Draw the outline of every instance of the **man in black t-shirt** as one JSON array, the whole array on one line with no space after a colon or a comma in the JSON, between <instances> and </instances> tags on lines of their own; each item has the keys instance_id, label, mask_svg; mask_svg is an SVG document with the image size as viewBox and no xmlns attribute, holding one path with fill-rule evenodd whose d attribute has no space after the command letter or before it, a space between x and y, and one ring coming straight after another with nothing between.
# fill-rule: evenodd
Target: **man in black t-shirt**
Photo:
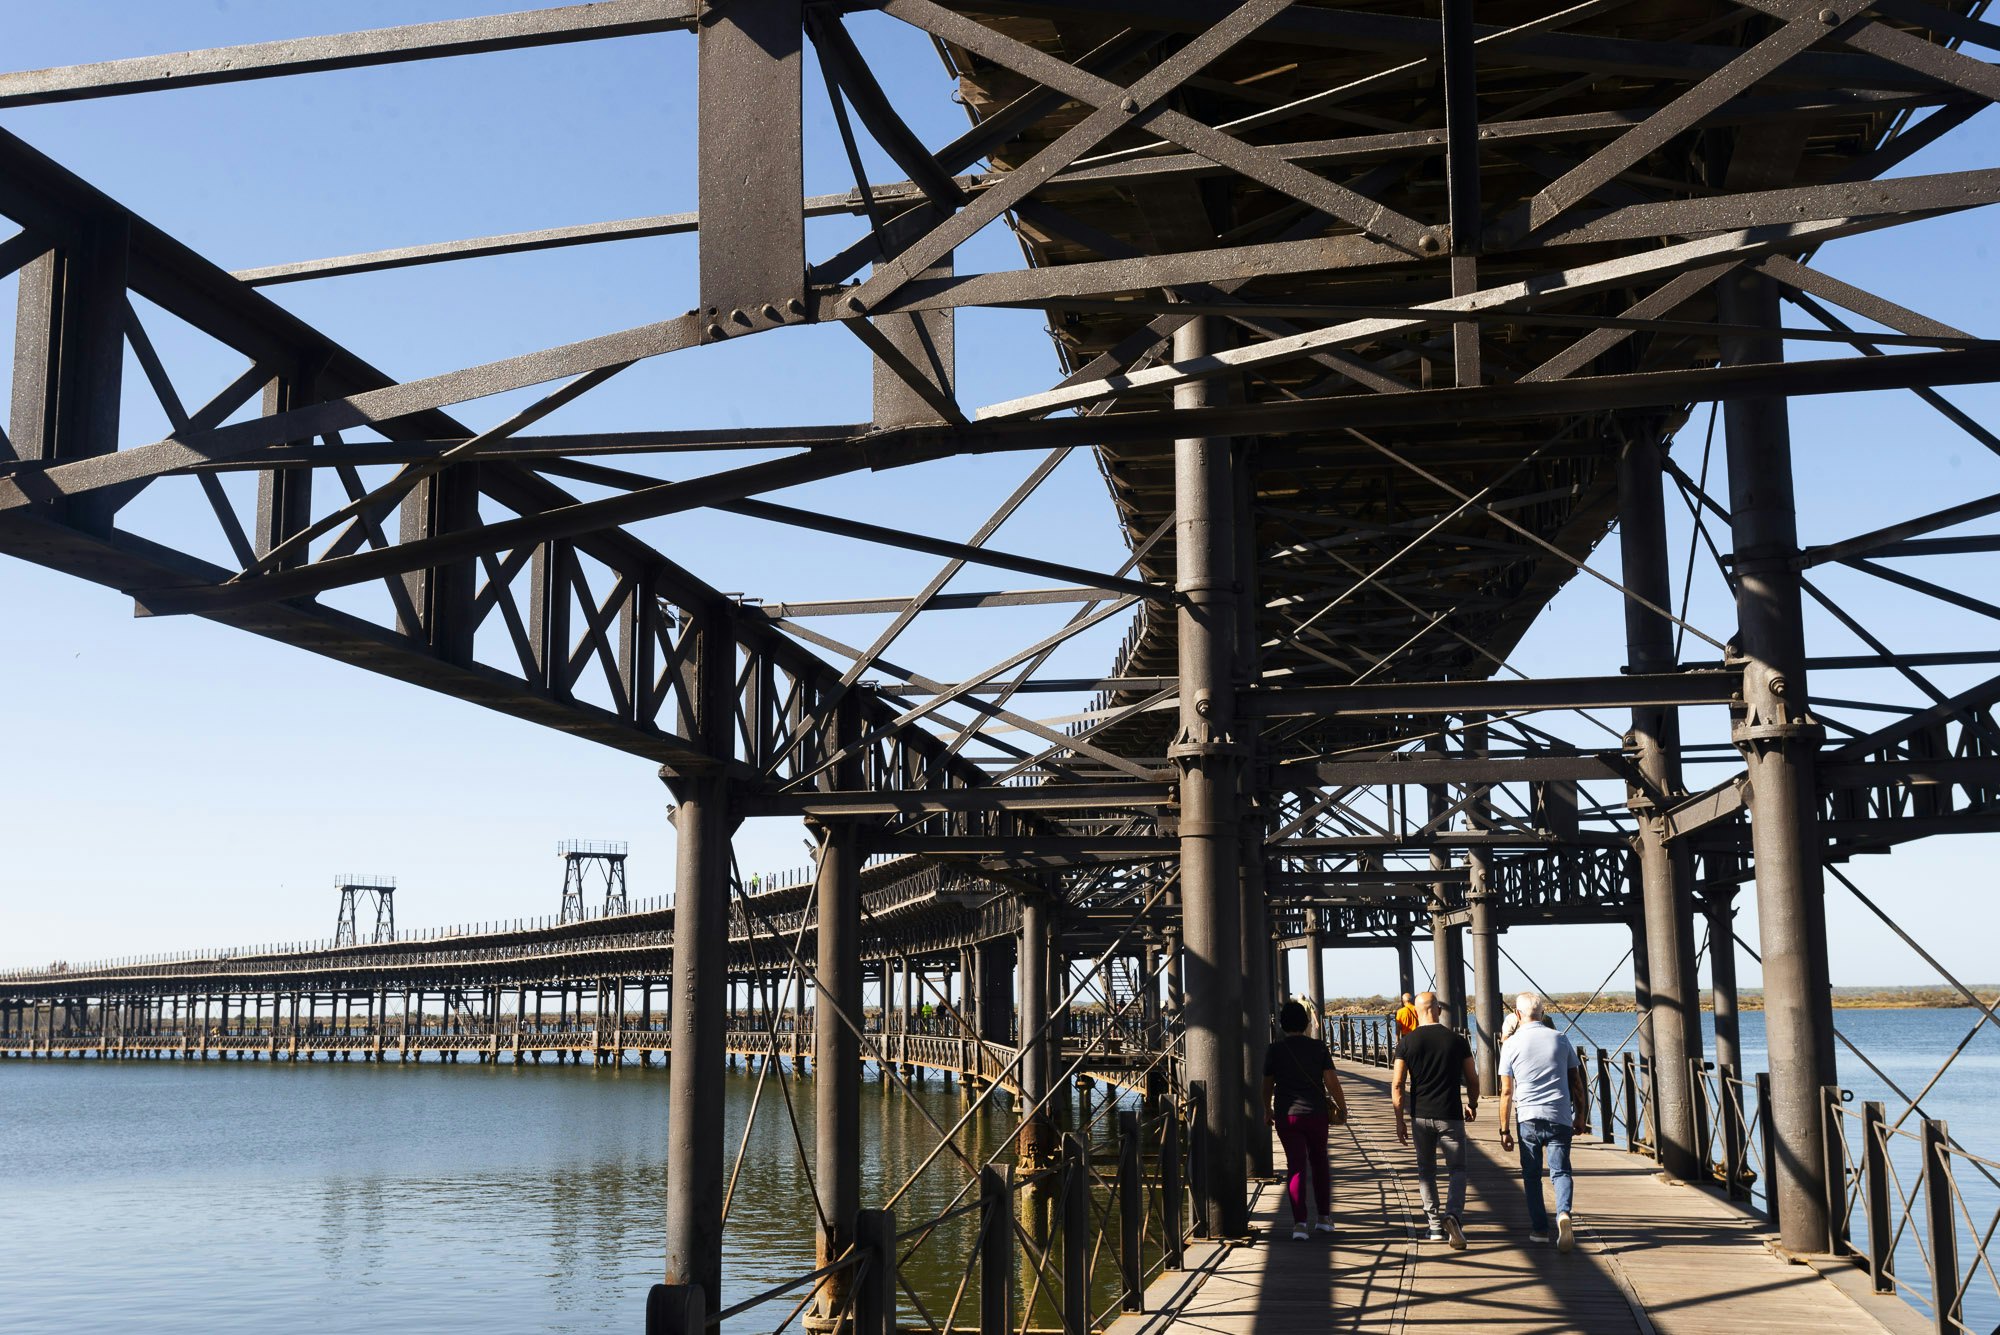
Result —
<instances>
[{"instance_id":1,"label":"man in black t-shirt","mask_svg":"<svg viewBox=\"0 0 2000 1335\"><path fill-rule=\"evenodd\" d=\"M1401 1039L1395 1055L1391 1088L1399 1139L1408 1145L1414 1136L1419 1184L1431 1241L1446 1241L1455 1251L1466 1248L1461 1218L1465 1192L1465 1122L1477 1120L1478 1072L1466 1038L1442 1024L1441 1011L1435 992L1422 992L1415 999L1419 1026ZM1440 1209L1436 1181L1438 1150L1444 1151L1448 1177L1446 1201Z\"/></svg>"}]
</instances>

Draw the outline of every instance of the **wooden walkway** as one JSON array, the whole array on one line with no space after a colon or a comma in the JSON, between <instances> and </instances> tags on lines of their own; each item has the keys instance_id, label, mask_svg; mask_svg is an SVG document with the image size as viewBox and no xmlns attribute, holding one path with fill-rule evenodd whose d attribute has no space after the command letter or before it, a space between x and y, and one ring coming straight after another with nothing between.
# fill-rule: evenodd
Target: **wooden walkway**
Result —
<instances>
[{"instance_id":1,"label":"wooden walkway","mask_svg":"<svg viewBox=\"0 0 2000 1335\"><path fill-rule=\"evenodd\" d=\"M1701 1190L1662 1182L1650 1161L1589 1139L1577 1146L1577 1250L1565 1256L1549 1245L1529 1244L1517 1163L1500 1151L1489 1107L1471 1130L1465 1252L1425 1241L1412 1152L1397 1142L1383 1073L1343 1068L1352 1114L1349 1126L1334 1131L1335 1239L1293 1242L1283 1183L1263 1185L1252 1202L1253 1244L1191 1248L1187 1271L1165 1276L1147 1292L1148 1314L1121 1318L1110 1335L1316 1335L1320 1332L1414 1335L1474 1329L1494 1335L1731 1335L1812 1330L1817 1335L1880 1335L1921 1326L1913 1309L1828 1280L1767 1250L1762 1222Z\"/></svg>"}]
</instances>

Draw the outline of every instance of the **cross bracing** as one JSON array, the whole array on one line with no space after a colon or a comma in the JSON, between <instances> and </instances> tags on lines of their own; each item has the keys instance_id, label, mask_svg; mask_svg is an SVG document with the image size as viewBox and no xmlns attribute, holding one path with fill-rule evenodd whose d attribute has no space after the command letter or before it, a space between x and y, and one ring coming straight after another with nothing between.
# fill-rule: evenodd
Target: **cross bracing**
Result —
<instances>
[{"instance_id":1,"label":"cross bracing","mask_svg":"<svg viewBox=\"0 0 2000 1335\"><path fill-rule=\"evenodd\" d=\"M0 75L0 109L401 63L541 45L664 36L694 44L700 72L696 209L224 270L14 138L0 135L0 269L20 274L13 403L0 471L0 550L129 592L145 614L203 616L657 761L677 808L677 907L564 925L566 936L456 941L421 966L486 968L527 943L539 969L606 933L673 975L683 1060L716 1057L718 970L815 966L821 1061L851 1058L861 960L1023 941L1022 992L1053 929L1072 958L1138 935L1188 968L1181 1081L1241 1107L1241 1061L1283 979L1264 945L1432 941L1440 984L1491 1055L1497 932L1538 922L1636 920L1651 958L1664 1163L1685 1139L1696 898L1715 921L1740 884L1756 884L1768 986L1806 998L1772 1036L1798 1060L1774 1078L1796 1140L1787 1241L1811 1241L1817 1140L1806 1113L1834 1066L1813 1018L1826 990L1821 865L1928 835L2000 824L1992 682L1956 676L1997 656L1953 643L1895 645L1834 578L1864 578L1992 629L1993 602L1920 562L1991 555L1991 496L1800 544L1787 401L1887 389L1994 454L2000 442L1949 390L2000 379L1993 341L1836 275L1841 239L1880 234L1917 259L1923 222L1982 209L2000 190L1980 112L2000 94L1983 4L1922 0L1335 6L1282 0L1014 3L614 0L610 3ZM653 323L403 382L288 313L261 289L478 258L681 235L698 253L697 289ZM796 326L841 327L871 355L871 420L746 429L639 420L610 433L542 430L547 419L636 363L738 341L773 348ZM725 595L633 528L704 508L910 554L910 586L834 599ZM970 455L1020 454L1027 476L975 533L944 536L768 499L773 491L870 473L940 479ZM667 1277L716 1298L716 1108L678 1089ZM1059 362L1042 390L982 406L961 399L954 312L982 307L1044 312ZM1127 557L1112 570L1056 559L1007 524L1074 451L1101 470ZM926 144L860 35L862 14L933 38L970 120L949 144ZM802 816L821 849L805 887L731 898L727 843L738 820ZM1040 608L1047 628L937 677L906 646L917 619ZM1556 677L1514 661L1558 594L1594 585L1624 614ZM168 372L157 310L235 351L242 372L218 394L195 396ZM801 112L809 76L824 82L854 189L807 197ZM1251 1148L1219 1124L1194 1193L1213 1228L1233 1228ZM211 528L205 543L167 542L120 519L142 492ZM156 442L120 439L126 381L154 395L174 429ZM960 274L954 256L986 228L1012 228L1019 266ZM1124 628L1123 647L1095 678L1049 666L1078 637ZM855 1189L837 1181L820 1204L828 1248L852 1242ZM830 254L808 249L807 219L855 219L860 238ZM450 415L477 398L534 395L483 430ZM1871 668L1896 672L1895 699L1819 685ZM423 943L395 941L325 966L386 970ZM967 564L1043 582L973 592ZM1912 167L1935 143L1967 144L1952 171ZM1838 644L1806 644L1807 609L1840 627ZM6 986L73 993L84 980L14 977ZM887 617L864 639L821 618ZM887 157L902 179L866 179L864 159ZM254 512L223 486L252 477Z\"/></svg>"}]
</instances>

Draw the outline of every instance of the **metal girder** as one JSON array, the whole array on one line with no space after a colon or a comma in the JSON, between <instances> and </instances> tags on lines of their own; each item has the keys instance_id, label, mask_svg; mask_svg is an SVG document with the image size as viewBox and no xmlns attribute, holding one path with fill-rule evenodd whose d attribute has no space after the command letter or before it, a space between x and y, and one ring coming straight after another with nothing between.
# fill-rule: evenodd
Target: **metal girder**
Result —
<instances>
[{"instance_id":1,"label":"metal girder","mask_svg":"<svg viewBox=\"0 0 2000 1335\"><path fill-rule=\"evenodd\" d=\"M744 741L726 763L748 766L763 758L759 747L794 751L777 697L831 686L837 673L762 617L739 608L643 543L615 529L569 541L546 532L475 571L462 563L477 552L426 555L390 573L399 614L389 626L325 607L258 598L235 608L211 608L216 620L660 762L686 767L715 762L685 731L686 652L701 634L727 635L752 666L738 713L780 712L737 730ZM102 299L122 312L127 288L239 351L254 364L239 386L250 393L265 379L290 387L265 403L280 415L313 414L326 399L399 391L385 375L11 137L0 135L0 207L73 261L109 229L123 238L121 266L98 264L91 270L100 283L123 283ZM222 588L233 572L124 532L93 526L40 501L0 517L0 550L121 589ZM482 458L476 476L462 467L429 480L401 504L403 535L415 550L454 539L479 498L519 515L518 523L576 504L569 495L520 465ZM76 431L46 409L97 413L99 440L116 427L116 394L86 398L40 379L34 359L16 357L15 431L33 462L57 428L55 458L89 466L121 458L62 443ZM912 729L889 745L894 765L904 774L984 783L980 767L949 758L944 742ZM442 413L419 409L382 425L424 439L466 441L475 435ZM281 499L269 503L257 539L266 549L296 532L306 512ZM506 620L514 662L476 653L473 634L488 617ZM611 704L578 697L580 674L602 669ZM864 714L872 724L894 717L893 709L870 690ZM117 362L107 351L94 359L71 355L68 374ZM67 505L121 495L116 487L82 492ZM583 620L568 616L571 593L585 602ZM211 405L218 416L232 411L231 390ZM274 571L274 579L314 570L302 563ZM312 368L310 381L282 368Z\"/></svg>"},{"instance_id":2,"label":"metal girder","mask_svg":"<svg viewBox=\"0 0 2000 1335\"><path fill-rule=\"evenodd\" d=\"M1171 784L1133 781L1128 783L1043 785L1029 788L1005 787L967 788L923 792L851 792L825 791L746 797L741 805L746 816L797 816L882 815L964 811L1022 811L1081 812L1157 808L1177 801Z\"/></svg>"},{"instance_id":3,"label":"metal girder","mask_svg":"<svg viewBox=\"0 0 2000 1335\"><path fill-rule=\"evenodd\" d=\"M1561 755L1492 756L1457 758L1428 754L1399 752L1380 760L1321 763L1310 767L1311 778L1302 781L1309 785L1382 786L1412 784L1491 784L1626 779L1627 765L1621 753Z\"/></svg>"},{"instance_id":4,"label":"metal girder","mask_svg":"<svg viewBox=\"0 0 2000 1335\"><path fill-rule=\"evenodd\" d=\"M588 4L119 60L0 75L0 107L13 107L208 85L687 29L692 27L699 0L600 0Z\"/></svg>"},{"instance_id":5,"label":"metal girder","mask_svg":"<svg viewBox=\"0 0 2000 1335\"><path fill-rule=\"evenodd\" d=\"M1667 705L1727 704L1740 692L1741 673L1723 668L1672 673L1585 678L1386 683L1356 686L1261 688L1244 693L1242 707L1253 718L1332 717L1389 714L1427 715ZM1441 772L1464 762L1445 761L1437 767ZM1391 761L1374 765L1377 774L1390 767Z\"/></svg>"}]
</instances>

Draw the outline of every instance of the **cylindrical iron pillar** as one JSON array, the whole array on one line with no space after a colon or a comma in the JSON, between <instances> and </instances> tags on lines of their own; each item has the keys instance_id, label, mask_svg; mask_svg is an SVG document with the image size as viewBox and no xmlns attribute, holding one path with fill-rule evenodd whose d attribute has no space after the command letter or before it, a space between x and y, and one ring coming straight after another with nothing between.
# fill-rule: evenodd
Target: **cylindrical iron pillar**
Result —
<instances>
[{"instance_id":1,"label":"cylindrical iron pillar","mask_svg":"<svg viewBox=\"0 0 2000 1335\"><path fill-rule=\"evenodd\" d=\"M1469 899L1469 926L1473 971L1473 1006L1468 1007L1468 1016L1472 1023L1474 1052L1477 1058L1482 1096L1493 1097L1498 1093L1499 1028L1502 1022L1499 1000L1499 958L1492 892L1485 882L1484 850L1479 850L1473 864L1473 882Z\"/></svg>"},{"instance_id":2,"label":"cylindrical iron pillar","mask_svg":"<svg viewBox=\"0 0 2000 1335\"><path fill-rule=\"evenodd\" d=\"M670 1285L699 1284L711 1311L719 1308L722 1258L722 1200L727 1159L723 1134L725 1039L727 1000L730 819L726 783L718 776L704 775L677 780L676 916L672 955L672 1024L667 1167L666 1282Z\"/></svg>"},{"instance_id":3,"label":"cylindrical iron pillar","mask_svg":"<svg viewBox=\"0 0 2000 1335\"><path fill-rule=\"evenodd\" d=\"M1240 902L1241 922L1239 942L1243 996L1242 1101L1247 1177L1269 1177L1274 1169L1270 1136L1264 1126L1261 1089L1264 1054L1273 1034L1273 995L1278 983L1264 885L1261 822L1246 814L1242 829L1242 847L1257 851L1245 858L1240 873Z\"/></svg>"},{"instance_id":4,"label":"cylindrical iron pillar","mask_svg":"<svg viewBox=\"0 0 2000 1335\"><path fill-rule=\"evenodd\" d=\"M1704 896L1703 906L1708 922L1715 1059L1719 1066L1725 1066L1742 1078L1735 933L1734 928L1736 887L1732 885L1711 885Z\"/></svg>"},{"instance_id":5,"label":"cylindrical iron pillar","mask_svg":"<svg viewBox=\"0 0 2000 1335\"><path fill-rule=\"evenodd\" d=\"M1026 1163L1044 1163L1054 1154L1056 1147L1051 1108L1045 1103L1050 1093L1051 1062L1050 1057L1050 963L1049 906L1045 895L1025 892L1022 896L1019 953L1019 997L1020 1089L1025 1105L1032 1110L1022 1130L1018 1156Z\"/></svg>"},{"instance_id":6,"label":"cylindrical iron pillar","mask_svg":"<svg viewBox=\"0 0 2000 1335\"><path fill-rule=\"evenodd\" d=\"M1307 995L1314 1012L1314 1033L1322 1033L1327 1000L1324 976L1324 942L1319 928L1320 910L1307 910L1308 925L1306 956L1306 985Z\"/></svg>"},{"instance_id":7,"label":"cylindrical iron pillar","mask_svg":"<svg viewBox=\"0 0 2000 1335\"><path fill-rule=\"evenodd\" d=\"M1184 934L1185 1044L1188 1080L1204 1087L1207 1111L1200 1130L1203 1179L1191 1184L1212 1234L1238 1238L1248 1232L1243 1076L1242 979L1239 862L1239 754L1235 736L1233 651L1237 634L1231 446L1227 439L1192 437L1175 441L1175 530L1178 596L1179 732L1169 752L1181 773L1180 850ZM1183 364L1208 356L1212 317L1196 317L1174 333L1174 359ZM1214 405L1223 398L1217 378L1184 381L1174 389L1175 407L1197 409Z\"/></svg>"},{"instance_id":8,"label":"cylindrical iron pillar","mask_svg":"<svg viewBox=\"0 0 2000 1335\"><path fill-rule=\"evenodd\" d=\"M1702 1054L1693 928L1692 853L1685 843L1667 846L1663 802L1681 794L1678 711L1670 707L1635 706L1627 742L1646 787L1628 789L1628 805L1638 820L1636 847L1650 990L1651 1082L1659 1163L1667 1175L1684 1180L1699 1180L1704 1153L1696 1144L1695 1114L1689 1060ZM1662 449L1652 438L1643 435L1626 443L1619 464L1621 561L1628 594L1624 602L1629 672L1668 673L1676 668L1673 629L1667 617L1640 604L1639 598L1665 609L1672 599L1662 492Z\"/></svg>"},{"instance_id":9,"label":"cylindrical iron pillar","mask_svg":"<svg viewBox=\"0 0 2000 1335\"><path fill-rule=\"evenodd\" d=\"M855 1242L856 1221L861 1208L860 1038L857 1029L863 1013L864 978L860 954L861 914L860 827L852 821L832 820L821 826L817 881L817 988L814 1031L816 1184L820 1199L817 1262L823 1267L842 1257ZM819 1304L821 1318L834 1319L847 1308L851 1281L845 1270L822 1288ZM851 696L835 707L834 742L848 748L859 738L859 715ZM862 783L858 753L834 766L840 787Z\"/></svg>"},{"instance_id":10,"label":"cylindrical iron pillar","mask_svg":"<svg viewBox=\"0 0 2000 1335\"><path fill-rule=\"evenodd\" d=\"M1734 398L1725 403L1731 519L1743 687L1731 734L1745 757L1760 935L1778 1179L1771 1187L1779 1206L1781 1242L1795 1252L1820 1252L1829 1246L1822 1089L1837 1082L1824 913L1823 842L1819 835L1815 759L1824 732L1809 712L1787 403L1782 397ZM1756 331L1724 333L1721 358L1726 365L1781 362L1783 355L1776 284L1753 269L1729 273L1718 285L1720 318L1726 326Z\"/></svg>"}]
</instances>

